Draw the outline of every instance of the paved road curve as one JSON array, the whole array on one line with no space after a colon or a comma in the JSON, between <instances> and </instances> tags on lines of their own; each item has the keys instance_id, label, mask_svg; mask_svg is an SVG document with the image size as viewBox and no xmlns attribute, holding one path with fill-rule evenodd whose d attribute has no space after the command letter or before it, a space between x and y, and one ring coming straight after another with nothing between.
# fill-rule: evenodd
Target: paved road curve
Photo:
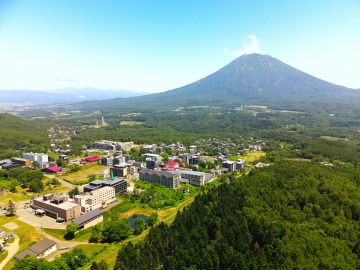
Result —
<instances>
[{"instance_id":1,"label":"paved road curve","mask_svg":"<svg viewBox=\"0 0 360 270\"><path fill-rule=\"evenodd\" d=\"M8 253L7 257L0 263L0 269L4 269L3 268L7 263L17 252L19 248L19 237L15 234L13 234L13 236L15 239L15 241L9 245L10 246L4 247L7 249Z\"/></svg>"}]
</instances>

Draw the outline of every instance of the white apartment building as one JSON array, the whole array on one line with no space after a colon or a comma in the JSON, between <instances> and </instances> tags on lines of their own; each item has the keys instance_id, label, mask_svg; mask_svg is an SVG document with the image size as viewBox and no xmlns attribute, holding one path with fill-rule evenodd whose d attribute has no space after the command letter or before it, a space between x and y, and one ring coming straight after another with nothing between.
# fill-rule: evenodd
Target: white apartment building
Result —
<instances>
[{"instance_id":1,"label":"white apartment building","mask_svg":"<svg viewBox=\"0 0 360 270\"><path fill-rule=\"evenodd\" d=\"M107 206L107 203L115 199L115 189L112 187L106 186L93 191L91 191L89 195L76 195L74 198L74 202L80 205L81 207L81 211L82 213L86 213L91 211L95 209L103 208Z\"/></svg>"},{"instance_id":2,"label":"white apartment building","mask_svg":"<svg viewBox=\"0 0 360 270\"><path fill-rule=\"evenodd\" d=\"M182 172L181 173L181 178L189 180L189 182L191 185L198 186L203 186L205 183L205 173L196 171L184 171Z\"/></svg>"},{"instance_id":3,"label":"white apartment building","mask_svg":"<svg viewBox=\"0 0 360 270\"><path fill-rule=\"evenodd\" d=\"M22 158L25 159L32 161L32 162L35 161L39 163L48 162L48 156L47 154L39 153L35 153L29 152L31 153L24 153L22 154Z\"/></svg>"}]
</instances>

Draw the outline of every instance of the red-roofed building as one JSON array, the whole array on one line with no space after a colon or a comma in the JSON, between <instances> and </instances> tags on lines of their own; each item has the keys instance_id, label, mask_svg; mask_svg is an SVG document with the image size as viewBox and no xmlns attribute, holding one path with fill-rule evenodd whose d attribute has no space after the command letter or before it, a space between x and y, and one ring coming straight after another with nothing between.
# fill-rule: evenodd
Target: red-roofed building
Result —
<instances>
[{"instance_id":1,"label":"red-roofed building","mask_svg":"<svg viewBox=\"0 0 360 270\"><path fill-rule=\"evenodd\" d=\"M179 164L175 161L168 161L167 166L167 167L171 168L175 168L179 167Z\"/></svg>"},{"instance_id":2,"label":"red-roofed building","mask_svg":"<svg viewBox=\"0 0 360 270\"><path fill-rule=\"evenodd\" d=\"M101 157L99 156L90 156L84 159L88 162L93 162L101 160Z\"/></svg>"},{"instance_id":3,"label":"red-roofed building","mask_svg":"<svg viewBox=\"0 0 360 270\"><path fill-rule=\"evenodd\" d=\"M43 172L50 173L56 173L58 174L62 172L62 168L60 168L56 166L52 166L47 168L46 168L42 170Z\"/></svg>"}]
</instances>

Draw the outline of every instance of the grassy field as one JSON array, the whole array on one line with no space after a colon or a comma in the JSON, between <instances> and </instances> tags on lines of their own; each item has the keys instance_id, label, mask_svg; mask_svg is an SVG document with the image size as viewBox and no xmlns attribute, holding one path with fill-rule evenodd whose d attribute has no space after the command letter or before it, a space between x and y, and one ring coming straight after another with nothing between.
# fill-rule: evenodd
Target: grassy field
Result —
<instances>
[{"instance_id":1,"label":"grassy field","mask_svg":"<svg viewBox=\"0 0 360 270\"><path fill-rule=\"evenodd\" d=\"M19 220L15 220L14 222L20 227L16 229L15 228L14 233L18 235L20 240L19 241L19 251L21 251L29 247L29 245L30 245L39 241L41 237L40 233L32 226L29 225Z\"/></svg>"},{"instance_id":2,"label":"grassy field","mask_svg":"<svg viewBox=\"0 0 360 270\"><path fill-rule=\"evenodd\" d=\"M0 226L7 223L11 222L17 219L17 216L13 215L15 216L0 216Z\"/></svg>"},{"instance_id":3,"label":"grassy field","mask_svg":"<svg viewBox=\"0 0 360 270\"><path fill-rule=\"evenodd\" d=\"M18 220L14 220L14 222L20 227L16 229L13 232L19 236L19 249L17 253L18 253L29 247L31 245L39 241L41 237L38 231L33 227L23 222ZM9 270L13 268L14 264L14 260L10 260L5 266L2 270Z\"/></svg>"},{"instance_id":4,"label":"grassy field","mask_svg":"<svg viewBox=\"0 0 360 270\"><path fill-rule=\"evenodd\" d=\"M67 230L57 229L47 228L43 228L43 231L48 234L60 240L65 241L83 242L87 242L91 237L91 228L81 230L77 233L76 233L74 238L70 238L67 232Z\"/></svg>"},{"instance_id":5,"label":"grassy field","mask_svg":"<svg viewBox=\"0 0 360 270\"><path fill-rule=\"evenodd\" d=\"M348 141L348 139L346 138L335 137L329 136L320 136L320 138L321 138L332 141Z\"/></svg>"},{"instance_id":6,"label":"grassy field","mask_svg":"<svg viewBox=\"0 0 360 270\"><path fill-rule=\"evenodd\" d=\"M122 121L120 124L120 126L126 125L131 126L143 124L143 122L131 121Z\"/></svg>"},{"instance_id":7,"label":"grassy field","mask_svg":"<svg viewBox=\"0 0 360 270\"><path fill-rule=\"evenodd\" d=\"M106 168L107 167L96 164L87 164L83 165L80 171L72 173L62 176L63 179L67 181L72 183L76 183L77 181L81 182L88 181L88 176L93 174L97 177L95 178L100 178L101 176L101 172L106 169Z\"/></svg>"},{"instance_id":8,"label":"grassy field","mask_svg":"<svg viewBox=\"0 0 360 270\"><path fill-rule=\"evenodd\" d=\"M261 157L266 155L266 153L265 152L257 151L253 151L255 152L250 152L243 155L237 156L232 156L226 159L236 161L239 159L245 159L245 160L247 164L251 164L256 160L257 160Z\"/></svg>"},{"instance_id":9,"label":"grassy field","mask_svg":"<svg viewBox=\"0 0 360 270\"><path fill-rule=\"evenodd\" d=\"M14 202L16 202L30 200L31 197L38 196L50 193L55 193L67 190L68 188L64 187L66 186L61 186L53 188L49 187L45 185L46 183L49 179L47 178L42 181L45 187L44 186L44 191L38 194L35 194L28 191L28 188L24 189L19 186L16 187L17 191L17 193L12 193L8 192L5 196L1 196L0 199L0 205L4 205L8 204L9 200L11 200Z\"/></svg>"},{"instance_id":10,"label":"grassy field","mask_svg":"<svg viewBox=\"0 0 360 270\"><path fill-rule=\"evenodd\" d=\"M129 242L133 242L131 243L135 244L138 242L143 240L147 233L149 229L145 230L141 235L133 236L130 237L126 240L120 243L108 245L107 247L103 249L101 253L96 256L93 261L99 262L103 259L108 265L108 269L113 269L115 265L118 252L118 250L124 246ZM89 270L91 266L91 264L90 264L86 267L84 267L84 269Z\"/></svg>"},{"instance_id":11,"label":"grassy field","mask_svg":"<svg viewBox=\"0 0 360 270\"><path fill-rule=\"evenodd\" d=\"M84 250L85 252L88 257L92 256L94 253L95 252L100 251L98 250L104 249L104 251L106 247L111 246L108 244L81 244L76 247L78 247Z\"/></svg>"},{"instance_id":12,"label":"grassy field","mask_svg":"<svg viewBox=\"0 0 360 270\"><path fill-rule=\"evenodd\" d=\"M7 257L8 253L8 251L7 250L3 250L2 252L1 250L0 257L0 263Z\"/></svg>"}]
</instances>

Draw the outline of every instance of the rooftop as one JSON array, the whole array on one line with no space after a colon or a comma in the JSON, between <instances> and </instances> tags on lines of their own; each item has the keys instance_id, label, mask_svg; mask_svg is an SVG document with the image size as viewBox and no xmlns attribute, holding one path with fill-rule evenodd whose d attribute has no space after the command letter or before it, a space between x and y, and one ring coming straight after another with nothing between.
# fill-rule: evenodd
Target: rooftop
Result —
<instances>
[{"instance_id":1,"label":"rooftop","mask_svg":"<svg viewBox=\"0 0 360 270\"><path fill-rule=\"evenodd\" d=\"M43 196L35 198L34 197L34 201L38 201L49 205L55 206L61 209L68 210L78 206L77 204L70 202L64 202L59 204L53 203L49 200L45 200L44 201Z\"/></svg>"},{"instance_id":2,"label":"rooftop","mask_svg":"<svg viewBox=\"0 0 360 270\"><path fill-rule=\"evenodd\" d=\"M78 224L79 226L79 227L96 218L103 215L102 211L100 209L96 209L94 210L89 212L74 219L73 222Z\"/></svg>"},{"instance_id":3,"label":"rooftop","mask_svg":"<svg viewBox=\"0 0 360 270\"><path fill-rule=\"evenodd\" d=\"M205 175L205 173L204 172L194 171L183 171L180 173L184 174L182 173L186 174L185 173L187 174L194 175L202 176L200 175Z\"/></svg>"}]
</instances>

